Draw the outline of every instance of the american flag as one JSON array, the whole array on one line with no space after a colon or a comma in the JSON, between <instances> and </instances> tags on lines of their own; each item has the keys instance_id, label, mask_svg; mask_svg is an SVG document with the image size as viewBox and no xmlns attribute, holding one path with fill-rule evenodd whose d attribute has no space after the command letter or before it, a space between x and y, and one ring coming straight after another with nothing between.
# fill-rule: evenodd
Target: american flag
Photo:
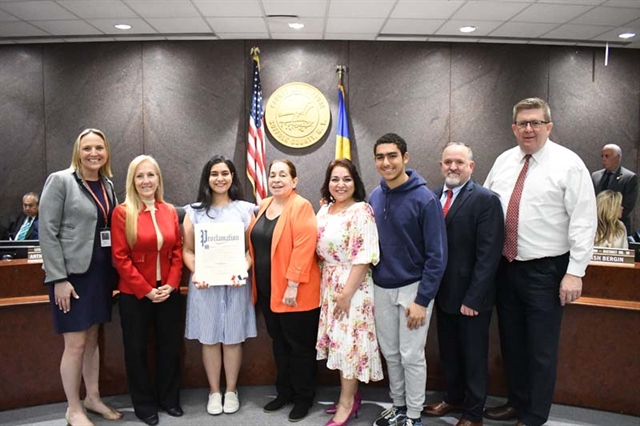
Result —
<instances>
[{"instance_id":1,"label":"american flag","mask_svg":"<svg viewBox=\"0 0 640 426\"><path fill-rule=\"evenodd\" d=\"M266 158L264 125L264 111L260 78L259 48L253 47L251 51L253 66L253 84L252 99L248 135L247 158L247 175L253 187L253 191L257 204L267 196Z\"/></svg>"}]
</instances>

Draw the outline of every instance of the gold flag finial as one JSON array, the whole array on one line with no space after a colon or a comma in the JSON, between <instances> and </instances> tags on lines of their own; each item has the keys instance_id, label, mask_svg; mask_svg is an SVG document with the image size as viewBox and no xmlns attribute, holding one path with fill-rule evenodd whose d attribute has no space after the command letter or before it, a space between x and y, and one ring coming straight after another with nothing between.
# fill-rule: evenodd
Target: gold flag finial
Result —
<instances>
[{"instance_id":1,"label":"gold flag finial","mask_svg":"<svg viewBox=\"0 0 640 426\"><path fill-rule=\"evenodd\" d=\"M252 60L254 60L256 61L258 65L258 69L260 69L260 58L259 60L260 49L257 47L255 46L251 48L250 53Z\"/></svg>"},{"instance_id":2,"label":"gold flag finial","mask_svg":"<svg viewBox=\"0 0 640 426\"><path fill-rule=\"evenodd\" d=\"M343 65L337 65L336 68L336 72L338 75L339 82L342 83L342 81L343 77L347 70L347 67Z\"/></svg>"}]
</instances>

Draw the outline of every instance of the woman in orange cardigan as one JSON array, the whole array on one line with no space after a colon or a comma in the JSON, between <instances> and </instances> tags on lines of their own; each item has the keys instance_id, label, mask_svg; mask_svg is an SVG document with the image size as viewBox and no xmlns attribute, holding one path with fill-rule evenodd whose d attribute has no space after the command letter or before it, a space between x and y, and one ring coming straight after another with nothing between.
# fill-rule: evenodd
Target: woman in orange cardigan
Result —
<instances>
[{"instance_id":1,"label":"woman in orange cardigan","mask_svg":"<svg viewBox=\"0 0 640 426\"><path fill-rule=\"evenodd\" d=\"M183 414L179 399L179 352L181 341L181 305L179 287L182 271L182 243L176 210L173 206L164 202L162 177L157 162L151 157L142 155L135 158L129 165L126 183L126 202L115 209L112 221L112 253L114 265L119 273L120 311L126 367L130 392L136 416L146 424L153 425L158 423L158 407L176 418ZM152 380L147 359L148 334L149 326L154 328L156 348L156 380Z\"/></svg>"},{"instance_id":2,"label":"woman in orange cardigan","mask_svg":"<svg viewBox=\"0 0 640 426\"><path fill-rule=\"evenodd\" d=\"M295 190L298 180L295 166L288 160L275 160L269 167L268 185L272 195L261 202L257 217L249 227L250 251L253 262L253 299L263 312L268 332L273 341L273 350L277 371L277 397L264 407L265 412L277 411L292 401L294 406L289 415L289 421L299 421L307 415L315 397L316 363L315 341L318 327L320 298L320 272L315 253L317 238L317 225L314 211L309 201L296 194Z\"/></svg>"}]
</instances>

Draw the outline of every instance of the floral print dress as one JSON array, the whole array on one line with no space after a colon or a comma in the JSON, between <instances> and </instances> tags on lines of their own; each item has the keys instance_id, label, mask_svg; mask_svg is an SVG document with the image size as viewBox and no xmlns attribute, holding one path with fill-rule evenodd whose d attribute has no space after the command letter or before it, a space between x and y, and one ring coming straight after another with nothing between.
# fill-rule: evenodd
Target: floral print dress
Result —
<instances>
[{"instance_id":1,"label":"floral print dress","mask_svg":"<svg viewBox=\"0 0 640 426\"><path fill-rule=\"evenodd\" d=\"M319 236L316 251L319 256L322 273L321 307L318 336L316 347L318 360L327 359L327 368L341 371L342 377L349 379L357 379L362 382L377 381L383 379L383 374L374 321L373 284L370 268L351 300L349 315L339 319L334 318L335 298L342 290L348 278L353 264L377 264L379 260L378 236L372 208L366 202L358 202L338 214L329 214L329 205L323 206L317 214Z\"/></svg>"}]
</instances>

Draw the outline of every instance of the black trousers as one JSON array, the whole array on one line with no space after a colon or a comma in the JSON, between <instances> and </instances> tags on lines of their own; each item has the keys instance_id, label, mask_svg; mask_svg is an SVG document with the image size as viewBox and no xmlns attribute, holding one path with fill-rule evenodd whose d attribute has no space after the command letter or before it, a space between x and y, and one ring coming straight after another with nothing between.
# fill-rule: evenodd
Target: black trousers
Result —
<instances>
[{"instance_id":1,"label":"black trousers","mask_svg":"<svg viewBox=\"0 0 640 426\"><path fill-rule=\"evenodd\" d=\"M465 316L461 314L450 314L445 312L436 305L438 334L440 357L446 382L446 391L444 400L448 403L463 406L463 418L475 422L481 422L486 398L487 389L489 332L489 328L492 312L481 312L476 316Z\"/></svg>"},{"instance_id":2,"label":"black trousers","mask_svg":"<svg viewBox=\"0 0 640 426\"><path fill-rule=\"evenodd\" d=\"M502 353L507 381L509 402L517 411L519 420L529 426L538 426L544 424L548 418L555 388L559 340L563 310L560 304L559 293L560 283L566 272L569 260L569 253L560 256L543 258L524 262L517 261L509 262L503 257L498 273L497 307Z\"/></svg>"},{"instance_id":3,"label":"black trousers","mask_svg":"<svg viewBox=\"0 0 640 426\"><path fill-rule=\"evenodd\" d=\"M174 291L165 302L154 304L147 298L137 299L134 295L121 293L119 303L126 366L129 388L135 413L140 418L145 418L158 412L158 405L167 408L179 406L179 377L180 367L179 356L182 339L181 328L181 297L179 291ZM155 339L155 380L152 379L147 352L150 328L152 328Z\"/></svg>"},{"instance_id":4,"label":"black trousers","mask_svg":"<svg viewBox=\"0 0 640 426\"><path fill-rule=\"evenodd\" d=\"M296 404L303 404L312 405L316 390L317 365L315 348L317 336L320 308L302 312L278 313L271 311L269 300L265 297L258 297L258 304L264 315L268 333L273 343L273 351L277 370L276 389L279 396L291 400Z\"/></svg>"}]
</instances>

